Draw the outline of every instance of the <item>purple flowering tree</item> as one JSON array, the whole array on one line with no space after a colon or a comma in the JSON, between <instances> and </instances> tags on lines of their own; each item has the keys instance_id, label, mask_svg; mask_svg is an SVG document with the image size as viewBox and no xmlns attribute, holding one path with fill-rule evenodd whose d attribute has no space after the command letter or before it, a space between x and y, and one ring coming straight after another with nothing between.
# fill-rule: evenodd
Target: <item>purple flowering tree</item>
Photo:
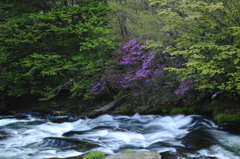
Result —
<instances>
[{"instance_id":1,"label":"purple flowering tree","mask_svg":"<svg viewBox=\"0 0 240 159\"><path fill-rule=\"evenodd\" d=\"M125 90L129 91L137 97L139 97L143 102L148 104L154 100L154 99L159 98L159 94L163 95L164 89L171 90L173 96L177 96L173 93L177 88L176 83L174 86L171 81L176 78L171 78L169 74L170 72L166 70L166 66L167 62L165 61L170 61L170 56L162 53L162 50L158 51L151 49L146 48L147 44L144 42L148 38L144 37L139 37L132 39L125 43L119 51L116 51L117 59L112 63L111 67L107 68L105 74L105 80L110 86L112 88L120 90ZM175 87L170 89L169 87Z\"/></svg>"},{"instance_id":2,"label":"purple flowering tree","mask_svg":"<svg viewBox=\"0 0 240 159\"><path fill-rule=\"evenodd\" d=\"M115 57L109 62L107 66L104 74L102 78L96 81L96 83L92 85L92 89L93 95L100 95L107 92L108 88L117 91L125 91L131 94L135 97L139 99L138 101L145 105L150 105L160 103L167 103L170 101L175 102L180 99L186 97L190 91L188 90L193 90L192 84L196 80L192 79L185 80L183 81L178 79L176 73L172 71L168 71L166 68L174 66L175 67L183 67L182 64L183 59L172 59L170 53L163 53L166 47L166 44L159 48L149 49L148 50L146 42L147 38L145 37L138 37L130 40L123 44L120 50L115 51ZM169 37L168 33L166 36Z\"/></svg>"},{"instance_id":3,"label":"purple flowering tree","mask_svg":"<svg viewBox=\"0 0 240 159\"><path fill-rule=\"evenodd\" d=\"M118 53L119 57L120 57L118 65L119 65L121 69L116 73L117 80L112 81L111 79L107 80L115 87L122 89L136 89L140 86L142 88L146 86L153 86L153 82L161 73L165 71L164 69L164 65L158 64L157 67L153 66L153 61L156 56L156 52L149 50L145 48L146 44L145 44L140 41L144 38L140 37L139 37L130 40L127 42L125 44L122 48Z\"/></svg>"}]
</instances>

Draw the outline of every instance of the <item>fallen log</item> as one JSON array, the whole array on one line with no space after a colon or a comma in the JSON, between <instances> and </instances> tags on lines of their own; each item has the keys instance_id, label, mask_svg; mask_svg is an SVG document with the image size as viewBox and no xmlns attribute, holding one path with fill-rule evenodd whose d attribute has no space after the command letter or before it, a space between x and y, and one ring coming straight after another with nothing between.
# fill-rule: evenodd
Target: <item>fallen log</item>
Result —
<instances>
[{"instance_id":1,"label":"fallen log","mask_svg":"<svg viewBox=\"0 0 240 159\"><path fill-rule=\"evenodd\" d=\"M100 115L104 114L109 111L115 108L117 108L115 107L119 105L119 103L120 103L125 99L130 96L132 95L125 95L123 96L122 96L113 101L99 109L95 110L91 113L90 113L88 117L90 118L94 118Z\"/></svg>"}]
</instances>

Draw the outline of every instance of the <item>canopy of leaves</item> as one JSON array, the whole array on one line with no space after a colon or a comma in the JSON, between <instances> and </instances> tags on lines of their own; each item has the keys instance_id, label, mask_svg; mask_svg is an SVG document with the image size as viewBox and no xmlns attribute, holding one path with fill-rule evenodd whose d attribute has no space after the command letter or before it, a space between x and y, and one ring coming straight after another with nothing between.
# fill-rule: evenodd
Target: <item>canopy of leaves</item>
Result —
<instances>
[{"instance_id":1,"label":"canopy of leaves","mask_svg":"<svg viewBox=\"0 0 240 159\"><path fill-rule=\"evenodd\" d=\"M183 59L183 63L182 67L171 67L170 70L173 70L179 73L180 77L184 79L195 79L195 84L199 89L211 92L215 92L221 90L227 93L240 95L240 24L239 20L240 16L240 5L239 1L231 0L228 1L222 0L207 1L203 0L160 0L162 1L154 0L152 2L160 5L159 15L161 18L161 23L163 24L162 31L169 33L172 37L172 41L165 52L171 52L172 57Z\"/></svg>"},{"instance_id":2,"label":"canopy of leaves","mask_svg":"<svg viewBox=\"0 0 240 159\"><path fill-rule=\"evenodd\" d=\"M110 12L106 2L87 0L75 1L68 0L50 1L42 0L32 1L6 0L0 2L0 10L1 14L0 25L0 51L1 85L0 90L6 92L11 96L20 96L26 94L40 95L43 99L47 99L56 95L59 91L64 89L71 90L74 95L82 95L89 91L90 85L98 75L103 66L103 62L109 59L108 52L112 49L114 45L112 41L108 40L104 37L110 30L104 27L107 23L105 16Z\"/></svg>"}]
</instances>

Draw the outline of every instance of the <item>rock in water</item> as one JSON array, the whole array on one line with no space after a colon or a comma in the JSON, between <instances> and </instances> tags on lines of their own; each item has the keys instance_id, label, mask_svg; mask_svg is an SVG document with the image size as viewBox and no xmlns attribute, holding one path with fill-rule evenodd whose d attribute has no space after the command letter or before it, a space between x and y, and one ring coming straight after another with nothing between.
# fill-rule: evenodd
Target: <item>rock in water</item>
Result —
<instances>
[{"instance_id":1,"label":"rock in water","mask_svg":"<svg viewBox=\"0 0 240 159\"><path fill-rule=\"evenodd\" d=\"M106 157L103 159L161 159L161 155L159 153L150 151L143 151L139 152L135 152L122 154L112 155Z\"/></svg>"}]
</instances>

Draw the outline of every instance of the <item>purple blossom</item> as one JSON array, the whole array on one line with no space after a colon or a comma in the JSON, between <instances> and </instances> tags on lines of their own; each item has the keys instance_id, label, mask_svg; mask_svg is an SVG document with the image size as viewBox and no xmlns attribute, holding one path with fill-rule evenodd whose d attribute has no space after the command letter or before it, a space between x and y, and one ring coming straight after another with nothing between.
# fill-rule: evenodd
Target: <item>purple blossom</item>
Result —
<instances>
[{"instance_id":1,"label":"purple blossom","mask_svg":"<svg viewBox=\"0 0 240 159\"><path fill-rule=\"evenodd\" d=\"M160 76L159 75L163 73L165 70L166 72L166 69L162 69L165 67L161 68L159 68L155 70L154 70L153 75L155 78Z\"/></svg>"},{"instance_id":2,"label":"purple blossom","mask_svg":"<svg viewBox=\"0 0 240 159\"><path fill-rule=\"evenodd\" d=\"M105 87L104 85L107 83L102 79L104 78L101 78L100 81L92 85L92 89L91 87L90 91L94 92L93 95L97 95L104 92L106 88Z\"/></svg>"},{"instance_id":3,"label":"purple blossom","mask_svg":"<svg viewBox=\"0 0 240 159\"><path fill-rule=\"evenodd\" d=\"M126 45L122 47L123 50L128 51L129 51L131 46L132 46L131 51L134 47L138 47L136 46L140 47L140 45L136 43L142 38L141 36L136 39L134 39L130 40L127 44L126 42Z\"/></svg>"},{"instance_id":4,"label":"purple blossom","mask_svg":"<svg viewBox=\"0 0 240 159\"><path fill-rule=\"evenodd\" d=\"M149 53L147 56L147 58L143 60L142 69L146 69L146 68L150 67L150 65L153 58L154 60L156 53Z\"/></svg>"},{"instance_id":5,"label":"purple blossom","mask_svg":"<svg viewBox=\"0 0 240 159\"><path fill-rule=\"evenodd\" d=\"M154 86L161 87L161 85L159 85L159 78L161 74L165 71L165 66L161 64L157 64L153 65L153 61L156 60L156 52L145 49L146 43L143 43L139 40L142 40L142 37L137 37L139 38L132 39L125 43L121 51L116 51L116 52L120 57L120 61L116 64L120 66L118 70L109 70L109 76L107 80L111 86L113 86L116 88L125 88L123 89L129 88L134 89L142 85L149 86ZM98 86L98 90L100 90L100 86Z\"/></svg>"},{"instance_id":6,"label":"purple blossom","mask_svg":"<svg viewBox=\"0 0 240 159\"><path fill-rule=\"evenodd\" d=\"M179 87L176 91L174 91L175 94L182 95L188 90L192 82L194 82L194 79L188 79L186 80L181 82L180 86Z\"/></svg>"},{"instance_id":7,"label":"purple blossom","mask_svg":"<svg viewBox=\"0 0 240 159\"><path fill-rule=\"evenodd\" d=\"M137 77L146 77L150 75L151 74L151 70L145 70L141 69L141 70L136 71L136 73L135 73Z\"/></svg>"},{"instance_id":8,"label":"purple blossom","mask_svg":"<svg viewBox=\"0 0 240 159\"><path fill-rule=\"evenodd\" d=\"M149 84L152 80L153 79L147 79L145 82L145 84Z\"/></svg>"}]
</instances>

